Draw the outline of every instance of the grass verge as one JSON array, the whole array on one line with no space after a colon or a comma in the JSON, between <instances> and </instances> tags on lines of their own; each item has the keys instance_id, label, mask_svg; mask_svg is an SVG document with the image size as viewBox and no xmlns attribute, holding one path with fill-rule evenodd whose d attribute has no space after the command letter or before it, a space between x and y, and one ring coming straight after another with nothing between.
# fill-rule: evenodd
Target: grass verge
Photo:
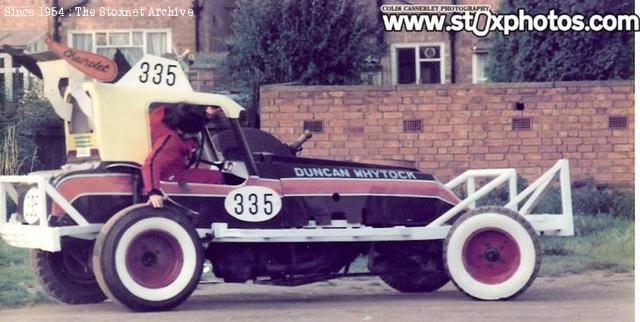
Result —
<instances>
[{"instance_id":1,"label":"grass verge","mask_svg":"<svg viewBox=\"0 0 640 322\"><path fill-rule=\"evenodd\" d=\"M569 273L578 273L590 270L605 270L615 272L630 272L634 270L634 221L626 219L601 214L596 216L586 215L576 216L574 220L576 232L576 237L541 237L543 255L540 276L556 276Z\"/></svg>"},{"instance_id":2,"label":"grass verge","mask_svg":"<svg viewBox=\"0 0 640 322\"><path fill-rule=\"evenodd\" d=\"M28 250L9 246L4 241L0 241L0 309L12 307L36 304L48 301L48 298L40 288L33 275L30 265Z\"/></svg>"}]
</instances>

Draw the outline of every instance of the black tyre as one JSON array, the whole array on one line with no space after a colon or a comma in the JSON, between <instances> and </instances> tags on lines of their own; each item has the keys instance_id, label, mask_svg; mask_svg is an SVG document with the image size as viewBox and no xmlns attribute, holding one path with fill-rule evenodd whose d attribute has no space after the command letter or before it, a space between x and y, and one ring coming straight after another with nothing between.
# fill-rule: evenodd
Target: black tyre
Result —
<instances>
[{"instance_id":1,"label":"black tyre","mask_svg":"<svg viewBox=\"0 0 640 322\"><path fill-rule=\"evenodd\" d=\"M431 292L437 290L446 284L450 280L445 270L442 257L442 241L415 241L413 242L402 242L382 243L376 244L374 260L377 264L370 268L377 272L381 279L389 286L401 292Z\"/></svg>"},{"instance_id":2,"label":"black tyre","mask_svg":"<svg viewBox=\"0 0 640 322\"><path fill-rule=\"evenodd\" d=\"M380 278L389 286L401 292L415 293L418 292L432 292L439 289L448 283L450 279L444 270L439 272L433 272L418 274L396 274L380 275Z\"/></svg>"},{"instance_id":3,"label":"black tyre","mask_svg":"<svg viewBox=\"0 0 640 322\"><path fill-rule=\"evenodd\" d=\"M446 237L443 255L447 272L456 286L467 295L473 298L483 300L502 300L514 298L524 292L533 282L537 275L540 265L540 244L535 231L529 222L515 211L501 207L481 207L467 213L457 219Z\"/></svg>"},{"instance_id":4,"label":"black tyre","mask_svg":"<svg viewBox=\"0 0 640 322\"><path fill-rule=\"evenodd\" d=\"M134 205L121 211L110 219L101 230L94 248L93 264L97 280L102 290L115 300L136 311L155 311L171 309L179 305L187 299L195 289L202 273L203 259L203 251L201 241L194 227L187 217L169 208L155 209L145 205Z\"/></svg>"},{"instance_id":5,"label":"black tyre","mask_svg":"<svg viewBox=\"0 0 640 322\"><path fill-rule=\"evenodd\" d=\"M107 298L100 288L96 280L90 265L91 253L93 245L92 241L79 240L73 239L64 239L62 242L62 250L59 252L50 252L37 249L33 249L30 253L32 268L36 278L48 294L57 301L68 304L81 304L98 303L102 302Z\"/></svg>"}]
</instances>

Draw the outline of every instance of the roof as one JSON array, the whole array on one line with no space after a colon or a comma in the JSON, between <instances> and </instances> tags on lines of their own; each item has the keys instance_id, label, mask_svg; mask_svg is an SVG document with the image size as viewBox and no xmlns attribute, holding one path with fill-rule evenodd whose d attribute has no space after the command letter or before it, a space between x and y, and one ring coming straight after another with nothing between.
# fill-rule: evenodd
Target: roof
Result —
<instances>
[{"instance_id":1,"label":"roof","mask_svg":"<svg viewBox=\"0 0 640 322\"><path fill-rule=\"evenodd\" d=\"M489 40L482 38L474 45L473 50L475 52L485 52L489 50L491 46L491 42Z\"/></svg>"},{"instance_id":2,"label":"roof","mask_svg":"<svg viewBox=\"0 0 640 322\"><path fill-rule=\"evenodd\" d=\"M0 31L0 45L8 45L14 47L22 48L26 48L29 44L42 38L47 33L40 31Z\"/></svg>"}]
</instances>

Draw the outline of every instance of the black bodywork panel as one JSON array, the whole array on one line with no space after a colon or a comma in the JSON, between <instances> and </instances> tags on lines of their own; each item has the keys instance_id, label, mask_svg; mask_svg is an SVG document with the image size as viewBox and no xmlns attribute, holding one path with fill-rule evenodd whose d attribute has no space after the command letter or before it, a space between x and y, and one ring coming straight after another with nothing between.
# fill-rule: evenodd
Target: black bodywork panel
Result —
<instances>
[{"instance_id":1,"label":"black bodywork panel","mask_svg":"<svg viewBox=\"0 0 640 322\"><path fill-rule=\"evenodd\" d=\"M191 217L197 228L210 229L213 223L226 223L229 228L260 229L281 229L305 227L312 221L317 225L330 225L334 219L373 227L418 226L427 225L458 203L457 197L430 174L421 173L413 168L375 165L352 162L304 158L287 155L286 146L273 142L279 153L273 154L262 152L252 154L257 175L236 185L225 185L227 194L213 193L190 194L187 189L180 193L168 193L170 200L199 214ZM394 255L385 253L385 244L404 249L406 245L399 242L346 242L250 243L216 242L209 245L206 255L213 262L216 275L228 282L239 282L267 277L273 284L298 285L335 276L361 254L372 255L369 265L374 273L393 272L396 268ZM104 165L96 169L67 173L53 180L54 186L75 178L100 177L106 174L122 174L115 186L127 190L101 194L99 185L84 187L71 204L91 223L103 223L120 210L136 202L147 202L141 193L140 174L135 165L111 167ZM226 212L225 197L235 189L247 186L268 186L281 196L282 207L279 213L270 219L262 222L242 221ZM420 267L434 256L427 255L413 261L410 266ZM222 144L229 138L219 137L217 143Z\"/></svg>"},{"instance_id":2,"label":"black bodywork panel","mask_svg":"<svg viewBox=\"0 0 640 322\"><path fill-rule=\"evenodd\" d=\"M344 220L352 224L363 224L375 227L388 227L400 225L411 226L424 226L454 206L451 201L429 195L419 196L396 192L388 189L404 189L405 183L425 182L434 186L438 189L447 190L431 175L418 172L414 169L400 167L368 165L359 163L267 155L260 155L255 157L261 179L280 180L282 203L282 210L274 218L264 222L244 222L226 213L224 205L225 196L185 195L168 196L178 204L200 213L196 220L196 226L200 228L210 228L213 222L227 222L230 228L297 228L305 226L312 220L321 225L328 225L333 220ZM80 212L87 215L90 222L94 223L105 222L109 217L132 203L131 197L123 196L89 194L78 198L72 203ZM315 186L318 179L322 179L323 191L317 194L312 187L303 192L288 194L287 190L293 185L299 186L313 181ZM341 193L339 188L346 184L355 185L355 192ZM92 171L84 171L77 173L83 175L104 173L104 170L97 169ZM386 193L367 193L376 188L383 189ZM67 174L63 178L71 178L74 174ZM394 185L388 186L392 180Z\"/></svg>"}]
</instances>

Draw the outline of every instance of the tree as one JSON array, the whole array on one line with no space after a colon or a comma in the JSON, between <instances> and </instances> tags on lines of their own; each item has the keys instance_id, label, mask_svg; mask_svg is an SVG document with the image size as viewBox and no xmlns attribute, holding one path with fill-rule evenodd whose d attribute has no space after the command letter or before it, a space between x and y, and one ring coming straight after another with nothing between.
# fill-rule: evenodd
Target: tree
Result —
<instances>
[{"instance_id":1,"label":"tree","mask_svg":"<svg viewBox=\"0 0 640 322\"><path fill-rule=\"evenodd\" d=\"M229 78L252 90L254 107L258 105L259 85L289 82L298 82L304 84L357 84L361 82L361 73L371 70L383 53L384 48L377 40L376 33L383 29L375 27L376 19L367 15L364 8L360 7L350 0L237 0L232 28L234 32L229 41L230 51L227 64Z\"/></svg>"},{"instance_id":2,"label":"tree","mask_svg":"<svg viewBox=\"0 0 640 322\"><path fill-rule=\"evenodd\" d=\"M487 72L490 79L497 82L540 81L566 81L620 79L632 79L634 74L633 59L633 32L574 32L554 32L515 32L506 36L497 33L492 36ZM546 14L553 8L557 14L581 14L588 17L594 14L633 14L633 0L612 1L585 0L558 0L542 1L520 0L503 0L500 9L501 13L517 13L518 8L523 8L528 15Z\"/></svg>"}]
</instances>

